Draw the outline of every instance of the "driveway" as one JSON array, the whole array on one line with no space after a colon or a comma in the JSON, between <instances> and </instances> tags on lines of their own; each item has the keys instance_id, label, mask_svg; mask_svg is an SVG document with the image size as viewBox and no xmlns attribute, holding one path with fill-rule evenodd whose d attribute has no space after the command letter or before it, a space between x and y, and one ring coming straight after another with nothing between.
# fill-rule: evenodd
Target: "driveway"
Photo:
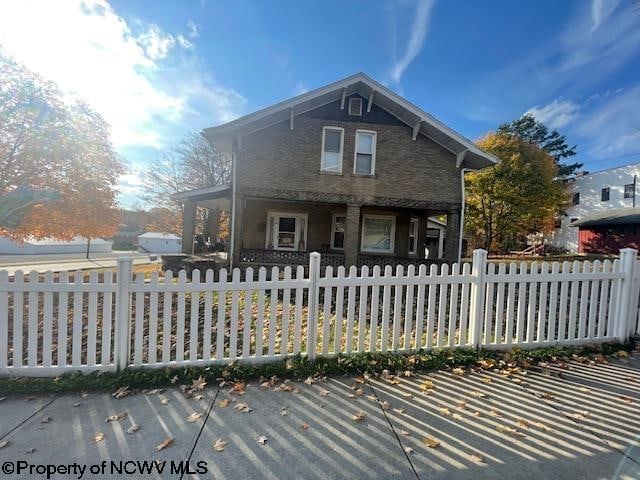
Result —
<instances>
[{"instance_id":1,"label":"driveway","mask_svg":"<svg viewBox=\"0 0 640 480\"><path fill-rule=\"evenodd\" d=\"M118 399L109 394L8 397L0 403L0 441L8 443L0 449L0 463L3 469L21 459L23 468L33 467L32 473L6 475L2 478L46 478L38 474L37 465L65 466L70 471L50 478L80 478L79 466L89 466L81 478L118 478L117 468L141 468L125 461L166 461L164 471L143 475L138 471L129 478L310 479L343 479L364 478L387 479L571 479L640 478L640 407L640 358L609 359L607 363L591 364L580 359L565 363L550 363L524 371L495 368L476 372L447 371L403 377L385 376L379 378L345 377L322 379L312 383L271 381L264 384L200 385L130 394ZM104 460L107 469L91 476L89 468L100 469Z\"/></svg>"}]
</instances>

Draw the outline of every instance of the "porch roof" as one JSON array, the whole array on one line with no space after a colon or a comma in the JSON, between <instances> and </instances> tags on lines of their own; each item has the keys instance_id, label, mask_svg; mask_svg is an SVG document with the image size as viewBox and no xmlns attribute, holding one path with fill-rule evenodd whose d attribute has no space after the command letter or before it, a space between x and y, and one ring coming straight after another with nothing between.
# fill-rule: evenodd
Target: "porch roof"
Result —
<instances>
[{"instance_id":1,"label":"porch roof","mask_svg":"<svg viewBox=\"0 0 640 480\"><path fill-rule=\"evenodd\" d=\"M414 134L421 133L457 155L457 167L480 169L497 163L497 158L477 147L474 143L429 114L363 73L358 73L344 79L284 101L219 126L207 128L201 133L222 151L231 152L234 141L239 137L262 129L332 102L340 100L356 92L374 103L414 129Z\"/></svg>"},{"instance_id":2,"label":"porch roof","mask_svg":"<svg viewBox=\"0 0 640 480\"><path fill-rule=\"evenodd\" d=\"M614 209L606 210L589 215L571 223L570 226L575 227L579 227L600 226L640 224L640 208L624 208L622 209Z\"/></svg>"},{"instance_id":3,"label":"porch roof","mask_svg":"<svg viewBox=\"0 0 640 480\"><path fill-rule=\"evenodd\" d=\"M174 198L183 202L191 202L203 207L213 209L218 208L222 210L230 210L231 188L231 184L225 184L223 185L215 186L185 191L174 194Z\"/></svg>"}]
</instances>

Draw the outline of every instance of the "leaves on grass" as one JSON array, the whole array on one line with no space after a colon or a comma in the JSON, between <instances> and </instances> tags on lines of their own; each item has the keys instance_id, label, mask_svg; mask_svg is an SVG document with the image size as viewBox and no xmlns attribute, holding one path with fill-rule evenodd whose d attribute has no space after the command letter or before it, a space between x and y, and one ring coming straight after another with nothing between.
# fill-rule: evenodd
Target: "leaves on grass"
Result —
<instances>
[{"instance_id":1,"label":"leaves on grass","mask_svg":"<svg viewBox=\"0 0 640 480\"><path fill-rule=\"evenodd\" d=\"M200 412L193 412L186 418L187 422L192 423L196 422L198 419L202 417L202 413Z\"/></svg>"},{"instance_id":2,"label":"leaves on grass","mask_svg":"<svg viewBox=\"0 0 640 480\"><path fill-rule=\"evenodd\" d=\"M123 398L131 393L129 387L130 386L124 386L119 388L111 395L117 399Z\"/></svg>"},{"instance_id":3,"label":"leaves on grass","mask_svg":"<svg viewBox=\"0 0 640 480\"><path fill-rule=\"evenodd\" d=\"M432 437L428 436L427 437L423 437L422 441L427 447L432 448L438 448L440 445L440 441Z\"/></svg>"},{"instance_id":4,"label":"leaves on grass","mask_svg":"<svg viewBox=\"0 0 640 480\"><path fill-rule=\"evenodd\" d=\"M26 454L32 454L37 450L33 447L30 447L25 453Z\"/></svg>"},{"instance_id":5,"label":"leaves on grass","mask_svg":"<svg viewBox=\"0 0 640 480\"><path fill-rule=\"evenodd\" d=\"M104 440L105 436L103 432L99 432L94 435L90 441L90 443L98 443Z\"/></svg>"},{"instance_id":6,"label":"leaves on grass","mask_svg":"<svg viewBox=\"0 0 640 480\"><path fill-rule=\"evenodd\" d=\"M155 447L156 452L157 451L160 451L164 449L173 443L174 439L170 437L166 437L162 442Z\"/></svg>"},{"instance_id":7,"label":"leaves on grass","mask_svg":"<svg viewBox=\"0 0 640 480\"><path fill-rule=\"evenodd\" d=\"M357 422L361 422L364 421L367 415L366 413L362 411L357 411L352 417L353 420Z\"/></svg>"},{"instance_id":8,"label":"leaves on grass","mask_svg":"<svg viewBox=\"0 0 640 480\"><path fill-rule=\"evenodd\" d=\"M140 429L140 426L137 424L133 424L126 430L127 434L132 434L136 432Z\"/></svg>"},{"instance_id":9,"label":"leaves on grass","mask_svg":"<svg viewBox=\"0 0 640 480\"><path fill-rule=\"evenodd\" d=\"M239 411L242 413L248 413L252 412L252 408L249 407L247 403L241 402L232 407L234 408L234 409Z\"/></svg>"},{"instance_id":10,"label":"leaves on grass","mask_svg":"<svg viewBox=\"0 0 640 480\"><path fill-rule=\"evenodd\" d=\"M257 442L263 445L265 445L267 443L268 439L266 436L260 436L259 438L258 436Z\"/></svg>"}]
</instances>

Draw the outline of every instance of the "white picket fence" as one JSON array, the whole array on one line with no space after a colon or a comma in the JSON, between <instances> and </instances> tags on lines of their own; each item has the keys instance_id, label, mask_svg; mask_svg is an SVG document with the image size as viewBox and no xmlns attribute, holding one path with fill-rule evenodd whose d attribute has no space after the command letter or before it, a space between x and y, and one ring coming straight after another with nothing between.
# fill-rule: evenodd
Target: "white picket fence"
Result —
<instances>
[{"instance_id":1,"label":"white picket fence","mask_svg":"<svg viewBox=\"0 0 640 480\"><path fill-rule=\"evenodd\" d=\"M423 349L470 347L491 349L528 348L550 345L570 345L621 341L638 332L638 298L640 294L640 270L634 249L623 249L619 260L512 264L488 262L485 250L475 250L472 263L413 268L368 267L320 271L320 254L313 253L307 270L303 267L265 270L234 270L230 278L222 269L215 279L214 271L207 271L203 282L197 269L189 280L183 270L175 279L169 271L162 279L155 273L147 280L141 273L132 278L132 260L120 259L116 274L91 272L29 274L0 272L0 374L52 376L69 371L113 370L129 367L201 366L238 360L255 362L274 361L297 354L313 357L362 352L408 352Z\"/></svg>"}]
</instances>

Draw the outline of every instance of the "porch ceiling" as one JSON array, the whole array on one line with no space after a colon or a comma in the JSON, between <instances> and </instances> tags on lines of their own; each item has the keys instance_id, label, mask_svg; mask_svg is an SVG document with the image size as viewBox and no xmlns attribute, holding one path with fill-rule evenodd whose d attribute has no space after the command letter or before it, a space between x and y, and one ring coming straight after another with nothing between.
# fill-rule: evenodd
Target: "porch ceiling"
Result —
<instances>
[{"instance_id":1,"label":"porch ceiling","mask_svg":"<svg viewBox=\"0 0 640 480\"><path fill-rule=\"evenodd\" d=\"M211 209L230 210L231 190L231 185L229 184L224 185L209 187L181 192L174 195L174 198L183 202L190 202L195 204L198 206Z\"/></svg>"}]
</instances>

